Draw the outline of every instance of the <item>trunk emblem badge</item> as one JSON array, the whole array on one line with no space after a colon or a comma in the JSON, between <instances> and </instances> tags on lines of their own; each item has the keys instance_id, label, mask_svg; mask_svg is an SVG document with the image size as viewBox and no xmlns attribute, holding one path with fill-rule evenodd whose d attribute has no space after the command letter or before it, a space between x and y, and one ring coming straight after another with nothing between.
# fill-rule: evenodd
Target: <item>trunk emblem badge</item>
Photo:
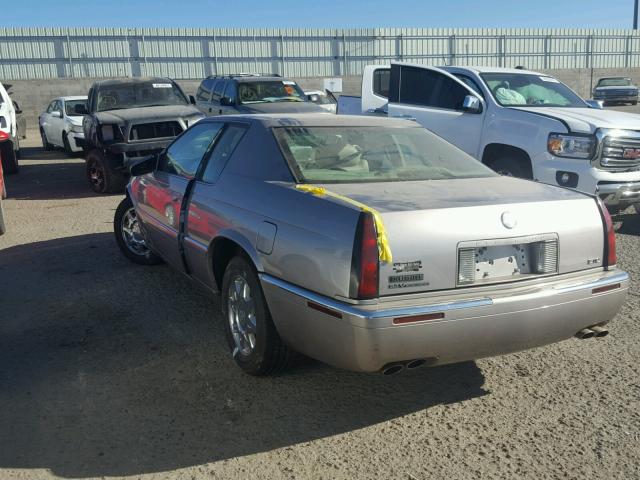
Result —
<instances>
[{"instance_id":1,"label":"trunk emblem badge","mask_svg":"<svg viewBox=\"0 0 640 480\"><path fill-rule=\"evenodd\" d=\"M501 218L502 223L505 227L509 229L513 229L517 224L517 220L516 219L511 212L507 211L506 211L502 213Z\"/></svg>"}]
</instances>

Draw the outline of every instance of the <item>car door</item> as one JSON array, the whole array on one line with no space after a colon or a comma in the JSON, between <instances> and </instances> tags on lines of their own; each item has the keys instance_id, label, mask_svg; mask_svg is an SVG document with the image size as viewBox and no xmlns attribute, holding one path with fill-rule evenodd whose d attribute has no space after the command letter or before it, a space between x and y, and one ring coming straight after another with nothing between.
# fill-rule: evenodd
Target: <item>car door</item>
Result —
<instances>
[{"instance_id":1,"label":"car door","mask_svg":"<svg viewBox=\"0 0 640 480\"><path fill-rule=\"evenodd\" d=\"M47 124L45 131L49 142L57 146L62 146L63 115L63 105L62 100L58 99L54 103L53 109L49 114Z\"/></svg>"},{"instance_id":2,"label":"car door","mask_svg":"<svg viewBox=\"0 0 640 480\"><path fill-rule=\"evenodd\" d=\"M187 212L184 230L185 234L183 243L185 258L191 275L205 285L213 289L217 287L210 274L208 255L209 246L218 233L229 226L230 221L225 212L226 202L219 201L217 194L217 185L219 177L248 128L247 124L232 122L224 125L222 132L217 138L194 183L186 210Z\"/></svg>"},{"instance_id":3,"label":"car door","mask_svg":"<svg viewBox=\"0 0 640 480\"><path fill-rule=\"evenodd\" d=\"M159 157L156 170L142 179L143 189L139 196L139 204L138 209L152 248L177 269L185 271L180 246L180 235L183 218L181 214L183 203L201 162L223 125L207 122L194 125L172 143Z\"/></svg>"},{"instance_id":4,"label":"car door","mask_svg":"<svg viewBox=\"0 0 640 480\"><path fill-rule=\"evenodd\" d=\"M215 80L213 79L204 79L200 85L196 94L196 106L200 111L206 115L210 115L211 103L211 96L212 86Z\"/></svg>"},{"instance_id":5,"label":"car door","mask_svg":"<svg viewBox=\"0 0 640 480\"><path fill-rule=\"evenodd\" d=\"M390 85L389 116L413 118L419 123L472 156L478 158L486 107L484 101L477 92L449 73L434 67L414 66L392 63ZM478 99L479 109L469 110L465 104L467 95Z\"/></svg>"},{"instance_id":6,"label":"car door","mask_svg":"<svg viewBox=\"0 0 640 480\"><path fill-rule=\"evenodd\" d=\"M220 101L219 115L231 115L237 113L236 104L237 90L236 86L236 82L232 80L227 80L225 88Z\"/></svg>"},{"instance_id":7,"label":"car door","mask_svg":"<svg viewBox=\"0 0 640 480\"><path fill-rule=\"evenodd\" d=\"M227 82L227 81L222 79L218 79L213 85L213 89L211 92L211 105L209 109L209 115L222 115L222 107L220 104L220 100L224 92L224 88Z\"/></svg>"}]
</instances>

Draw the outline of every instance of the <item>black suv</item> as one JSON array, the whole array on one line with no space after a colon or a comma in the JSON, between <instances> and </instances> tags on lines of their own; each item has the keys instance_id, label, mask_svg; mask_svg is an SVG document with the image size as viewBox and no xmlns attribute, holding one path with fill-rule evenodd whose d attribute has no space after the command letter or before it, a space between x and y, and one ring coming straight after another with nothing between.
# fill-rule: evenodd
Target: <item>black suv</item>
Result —
<instances>
[{"instance_id":1,"label":"black suv","mask_svg":"<svg viewBox=\"0 0 640 480\"><path fill-rule=\"evenodd\" d=\"M83 125L85 139L81 145L86 153L87 177L94 191L100 193L123 191L129 176L128 169L132 161L159 152L188 127L204 117L193 105L196 99L187 96L173 80L166 78L129 78L95 82L89 91L86 109L84 105L76 106L76 113L84 114Z\"/></svg>"},{"instance_id":2,"label":"black suv","mask_svg":"<svg viewBox=\"0 0 640 480\"><path fill-rule=\"evenodd\" d=\"M310 101L302 90L295 82L276 75L242 74L223 76L210 76L202 81L196 95L196 105L200 111L209 115L272 113L316 113L325 111Z\"/></svg>"}]
</instances>

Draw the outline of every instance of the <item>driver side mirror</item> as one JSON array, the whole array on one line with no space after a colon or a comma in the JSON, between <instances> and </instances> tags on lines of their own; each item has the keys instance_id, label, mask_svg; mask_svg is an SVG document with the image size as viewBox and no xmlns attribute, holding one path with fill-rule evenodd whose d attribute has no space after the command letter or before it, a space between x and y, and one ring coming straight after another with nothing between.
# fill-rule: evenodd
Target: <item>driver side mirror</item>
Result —
<instances>
[{"instance_id":1,"label":"driver side mirror","mask_svg":"<svg viewBox=\"0 0 640 480\"><path fill-rule=\"evenodd\" d=\"M478 114L482 112L482 104L479 98L473 95L466 95L463 101L462 107L462 111L469 113L473 113Z\"/></svg>"},{"instance_id":2,"label":"driver side mirror","mask_svg":"<svg viewBox=\"0 0 640 480\"><path fill-rule=\"evenodd\" d=\"M194 105L196 104L196 100L194 96L193 95L189 95L189 100L190 104Z\"/></svg>"},{"instance_id":3,"label":"driver side mirror","mask_svg":"<svg viewBox=\"0 0 640 480\"><path fill-rule=\"evenodd\" d=\"M13 101L14 109L16 114L21 114L23 113L22 110L19 105L16 101Z\"/></svg>"},{"instance_id":4,"label":"driver side mirror","mask_svg":"<svg viewBox=\"0 0 640 480\"><path fill-rule=\"evenodd\" d=\"M51 116L58 118L62 118L62 112L60 111L52 111L51 114Z\"/></svg>"},{"instance_id":5,"label":"driver side mirror","mask_svg":"<svg viewBox=\"0 0 640 480\"><path fill-rule=\"evenodd\" d=\"M220 101L220 105L225 106L233 106L235 103L231 98L227 97L221 97Z\"/></svg>"},{"instance_id":6,"label":"driver side mirror","mask_svg":"<svg viewBox=\"0 0 640 480\"><path fill-rule=\"evenodd\" d=\"M603 104L605 103L601 100L597 100L589 99L590 100L585 100L585 101L590 108L597 109L603 109Z\"/></svg>"},{"instance_id":7,"label":"driver side mirror","mask_svg":"<svg viewBox=\"0 0 640 480\"><path fill-rule=\"evenodd\" d=\"M129 168L130 173L133 177L142 175L153 172L156 168L159 158L159 154L153 154L143 158L132 164Z\"/></svg>"},{"instance_id":8,"label":"driver side mirror","mask_svg":"<svg viewBox=\"0 0 640 480\"><path fill-rule=\"evenodd\" d=\"M76 113L78 115L84 115L88 113L87 110L87 108L85 104L76 104L74 107L74 113Z\"/></svg>"}]
</instances>

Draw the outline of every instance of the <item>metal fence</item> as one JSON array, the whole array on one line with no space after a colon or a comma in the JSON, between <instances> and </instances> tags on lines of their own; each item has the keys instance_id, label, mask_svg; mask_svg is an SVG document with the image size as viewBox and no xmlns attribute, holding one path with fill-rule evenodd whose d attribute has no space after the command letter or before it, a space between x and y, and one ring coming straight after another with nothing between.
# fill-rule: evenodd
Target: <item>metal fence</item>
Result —
<instances>
[{"instance_id":1,"label":"metal fence","mask_svg":"<svg viewBox=\"0 0 640 480\"><path fill-rule=\"evenodd\" d=\"M398 60L435 65L454 64L501 66L523 65L535 69L616 68L640 67L640 34L631 30L545 29L425 29L413 28L391 29L250 29L36 28L2 28L0 32L0 79L29 79L160 75L181 79L198 79L208 75L244 72L267 72L296 77L355 75L361 73L363 65Z\"/></svg>"}]
</instances>

